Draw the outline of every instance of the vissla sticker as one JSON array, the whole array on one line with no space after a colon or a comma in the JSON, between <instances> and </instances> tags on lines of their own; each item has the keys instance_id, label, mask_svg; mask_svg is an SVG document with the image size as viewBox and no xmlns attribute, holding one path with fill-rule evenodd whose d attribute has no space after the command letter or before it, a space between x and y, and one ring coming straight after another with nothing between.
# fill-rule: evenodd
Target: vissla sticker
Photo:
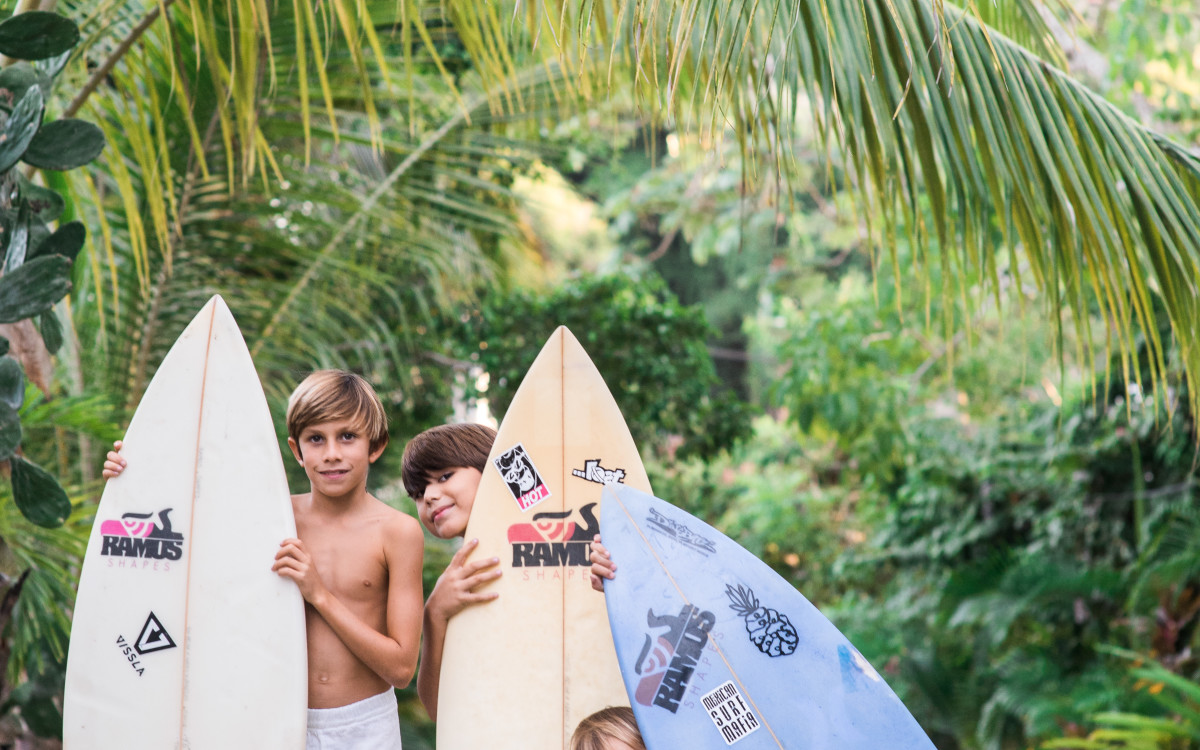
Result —
<instances>
[{"instance_id":1,"label":"vissla sticker","mask_svg":"<svg viewBox=\"0 0 1200 750\"><path fill-rule=\"evenodd\" d=\"M148 616L135 645L137 652L143 655L153 652L176 647L176 644L153 612Z\"/></svg>"},{"instance_id":2,"label":"vissla sticker","mask_svg":"<svg viewBox=\"0 0 1200 750\"><path fill-rule=\"evenodd\" d=\"M761 724L733 682L728 681L702 697L701 703L728 746L732 745L760 728Z\"/></svg>"},{"instance_id":3,"label":"vissla sticker","mask_svg":"<svg viewBox=\"0 0 1200 750\"><path fill-rule=\"evenodd\" d=\"M147 654L176 647L175 643L155 614L151 610L136 641L132 643L127 640L124 635L119 635L116 644L132 669L139 677L143 675L145 669L140 658Z\"/></svg>"},{"instance_id":4,"label":"vissla sticker","mask_svg":"<svg viewBox=\"0 0 1200 750\"><path fill-rule=\"evenodd\" d=\"M522 444L519 443L493 460L494 464L507 484L509 490L523 512L552 496Z\"/></svg>"}]
</instances>

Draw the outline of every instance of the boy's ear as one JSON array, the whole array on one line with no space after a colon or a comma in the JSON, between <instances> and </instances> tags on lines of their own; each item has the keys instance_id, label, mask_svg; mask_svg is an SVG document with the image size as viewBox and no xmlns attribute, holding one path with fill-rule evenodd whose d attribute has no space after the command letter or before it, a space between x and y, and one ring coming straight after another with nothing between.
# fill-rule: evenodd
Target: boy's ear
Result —
<instances>
[{"instance_id":1,"label":"boy's ear","mask_svg":"<svg viewBox=\"0 0 1200 750\"><path fill-rule=\"evenodd\" d=\"M373 464L382 454L388 444L389 440L388 436L384 436L379 444L369 452L369 462Z\"/></svg>"},{"instance_id":2,"label":"boy's ear","mask_svg":"<svg viewBox=\"0 0 1200 750\"><path fill-rule=\"evenodd\" d=\"M296 459L299 463L303 464L302 453L297 442L294 438L289 436L288 439L288 445Z\"/></svg>"}]
</instances>

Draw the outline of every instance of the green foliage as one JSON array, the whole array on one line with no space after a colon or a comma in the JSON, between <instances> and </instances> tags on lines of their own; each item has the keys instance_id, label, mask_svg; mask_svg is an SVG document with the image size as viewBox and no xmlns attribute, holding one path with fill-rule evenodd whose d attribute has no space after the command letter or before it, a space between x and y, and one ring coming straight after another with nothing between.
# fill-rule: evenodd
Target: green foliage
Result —
<instances>
[{"instance_id":1,"label":"green foliage","mask_svg":"<svg viewBox=\"0 0 1200 750\"><path fill-rule=\"evenodd\" d=\"M3 275L0 279L0 323L15 324L37 318L46 348L53 353L63 345L65 337L52 308L71 291L72 264L87 238L82 223L71 221L52 231L49 225L63 215L67 201L53 189L37 185L22 171L35 168L72 169L92 162L104 147L104 137L94 125L71 119L43 122L45 98L66 56L80 38L75 23L55 13L31 11L0 21L0 55L36 62L20 62L0 72L0 244L3 248ZM13 355L0 357L0 457L9 479L0 489L0 580L5 585L0 607L4 686L0 714L16 711L31 730L43 737L61 737L60 697L73 590L83 536L69 522L74 504L58 480L20 451L25 432L19 410L26 406L25 365L41 368L40 383L48 377L28 339ZM37 335L31 326L12 330L26 339Z\"/></svg>"},{"instance_id":2,"label":"green foliage","mask_svg":"<svg viewBox=\"0 0 1200 750\"><path fill-rule=\"evenodd\" d=\"M55 57L72 49L81 37L75 23L57 13L41 11L29 11L0 22L0 54L23 60L39 60Z\"/></svg>"},{"instance_id":3,"label":"green foliage","mask_svg":"<svg viewBox=\"0 0 1200 750\"><path fill-rule=\"evenodd\" d=\"M748 409L719 385L705 343L710 330L699 310L682 306L658 279L616 274L576 279L545 293L520 290L489 294L475 311L445 323L460 359L478 367L489 375L486 395L494 414L504 414L523 376L551 333L559 326L566 326L578 339L596 365L617 402L643 454L713 456L748 435Z\"/></svg>"},{"instance_id":4,"label":"green foliage","mask_svg":"<svg viewBox=\"0 0 1200 750\"><path fill-rule=\"evenodd\" d=\"M54 352L63 344L63 333L50 309L71 291L72 264L86 238L82 223L69 223L52 232L46 224L60 217L66 203L54 190L35 185L17 171L20 161L34 167L69 169L85 165L97 157L104 146L103 133L95 126L71 118L43 123L44 97L61 65L61 57L79 41L78 27L69 19L50 12L30 11L0 21L0 54L45 63L19 63L0 77L0 101L15 102L2 116L3 136L0 140L0 184L7 186L0 194L0 227L3 231L4 275L0 279L0 323L12 323L38 317L48 350ZM11 461L13 498L18 508L34 523L59 526L70 512L70 502L56 478L15 454L21 439L20 421L7 413L0 421L0 452ZM9 364L4 371L5 393L23 394L22 380Z\"/></svg>"},{"instance_id":5,"label":"green foliage","mask_svg":"<svg viewBox=\"0 0 1200 750\"><path fill-rule=\"evenodd\" d=\"M841 595L849 581L835 571L836 562L849 544L863 533L845 518L845 510L854 499L838 487L823 487L806 456L801 437L793 427L762 415L752 422L752 435L720 455L676 461L668 466L658 461L647 464L654 493L714 525L751 552L769 564L820 607Z\"/></svg>"},{"instance_id":6,"label":"green foliage","mask_svg":"<svg viewBox=\"0 0 1200 750\"><path fill-rule=\"evenodd\" d=\"M890 487L886 516L872 542L877 552L860 551L842 564L887 573L876 578L875 592L888 616L847 628L851 640L876 627L902 633L897 669L909 684L905 696L931 728L954 735L973 735L980 748L1020 747L1031 738L1054 735L1064 723L1083 723L1089 714L1111 708L1123 699L1122 674L1103 657L1106 644L1156 649L1159 657L1180 665L1189 657L1195 634L1194 611L1184 585L1193 586L1200 554L1179 544L1196 536L1194 474L1190 425L1177 407L1172 416L1149 396L1130 408L1123 402L1073 405L1073 416L1060 424L1057 410L1044 407L1020 419L1015 415L969 429L948 420L908 419L903 441L905 457ZM1141 481L1129 476L1129 466L1140 466ZM863 609L847 600L851 617Z\"/></svg>"},{"instance_id":7,"label":"green foliage","mask_svg":"<svg viewBox=\"0 0 1200 750\"><path fill-rule=\"evenodd\" d=\"M1139 694L1145 698L1145 712L1115 711L1095 713L1090 722L1100 726L1085 735L1049 740L1039 746L1044 749L1073 750L1114 750L1121 747L1130 750L1193 750L1200 746L1200 684L1172 672L1159 663L1147 660L1139 654L1121 649L1102 649L1132 663L1126 679L1134 682L1129 694Z\"/></svg>"}]
</instances>

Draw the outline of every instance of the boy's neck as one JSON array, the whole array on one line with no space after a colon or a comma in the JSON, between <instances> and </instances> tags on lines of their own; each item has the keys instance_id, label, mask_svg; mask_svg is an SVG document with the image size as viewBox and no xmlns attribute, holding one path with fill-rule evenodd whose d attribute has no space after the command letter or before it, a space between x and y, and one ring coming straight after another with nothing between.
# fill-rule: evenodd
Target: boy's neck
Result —
<instances>
[{"instance_id":1,"label":"boy's neck","mask_svg":"<svg viewBox=\"0 0 1200 750\"><path fill-rule=\"evenodd\" d=\"M333 513L341 513L351 510L364 503L371 498L364 483L345 494L336 496L324 494L310 486L311 505L313 509Z\"/></svg>"}]
</instances>

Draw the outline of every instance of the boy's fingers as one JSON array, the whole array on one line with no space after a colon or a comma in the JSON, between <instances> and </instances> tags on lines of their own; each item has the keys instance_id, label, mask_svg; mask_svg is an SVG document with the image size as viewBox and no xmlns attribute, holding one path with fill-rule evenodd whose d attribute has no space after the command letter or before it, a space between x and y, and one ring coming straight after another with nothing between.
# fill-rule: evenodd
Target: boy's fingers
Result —
<instances>
[{"instance_id":1,"label":"boy's fingers","mask_svg":"<svg viewBox=\"0 0 1200 750\"><path fill-rule=\"evenodd\" d=\"M472 588L477 585L493 580L497 579L502 576L502 571L498 569L477 571L465 579L469 582L468 589Z\"/></svg>"},{"instance_id":2,"label":"boy's fingers","mask_svg":"<svg viewBox=\"0 0 1200 750\"><path fill-rule=\"evenodd\" d=\"M474 561L463 567L467 570L467 575L473 575L485 569L494 567L499 565L499 558L495 557L486 560Z\"/></svg>"},{"instance_id":3,"label":"boy's fingers","mask_svg":"<svg viewBox=\"0 0 1200 750\"><path fill-rule=\"evenodd\" d=\"M466 558L469 554L478 544L478 539L473 539L464 543L460 549L455 554L452 559L451 564L461 566L465 564Z\"/></svg>"}]
</instances>

